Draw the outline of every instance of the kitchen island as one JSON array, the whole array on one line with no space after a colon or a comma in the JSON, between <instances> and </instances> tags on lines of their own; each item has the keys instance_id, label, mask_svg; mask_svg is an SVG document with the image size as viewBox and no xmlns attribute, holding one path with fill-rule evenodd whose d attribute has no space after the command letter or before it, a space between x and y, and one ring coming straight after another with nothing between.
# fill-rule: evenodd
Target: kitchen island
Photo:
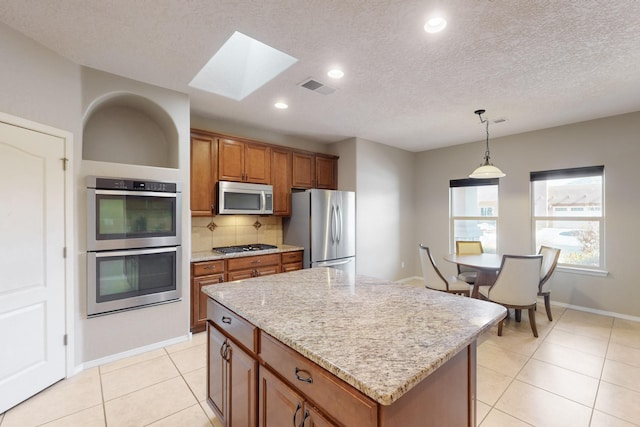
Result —
<instances>
[{"instance_id":1,"label":"kitchen island","mask_svg":"<svg viewBox=\"0 0 640 427\"><path fill-rule=\"evenodd\" d=\"M203 287L208 297L208 402L225 425L294 426L427 426L432 425L475 426L476 359L476 338L506 315L506 310L499 305L404 284L361 276L351 276L334 269L318 268Z\"/></svg>"}]
</instances>

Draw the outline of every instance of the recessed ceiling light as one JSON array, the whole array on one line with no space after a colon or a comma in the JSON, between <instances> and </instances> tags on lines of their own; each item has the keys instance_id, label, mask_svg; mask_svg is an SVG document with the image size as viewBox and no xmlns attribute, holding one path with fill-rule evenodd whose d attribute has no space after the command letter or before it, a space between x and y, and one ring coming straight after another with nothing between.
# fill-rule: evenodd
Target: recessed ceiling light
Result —
<instances>
[{"instance_id":1,"label":"recessed ceiling light","mask_svg":"<svg viewBox=\"0 0 640 427\"><path fill-rule=\"evenodd\" d=\"M332 69L327 73L329 77L336 79L339 79L343 77L344 76L344 72L342 70L338 69Z\"/></svg>"},{"instance_id":2,"label":"recessed ceiling light","mask_svg":"<svg viewBox=\"0 0 640 427\"><path fill-rule=\"evenodd\" d=\"M447 26L447 21L443 17L437 16L439 17L433 17L427 20L424 26L424 30L428 33L436 33L441 31Z\"/></svg>"},{"instance_id":3,"label":"recessed ceiling light","mask_svg":"<svg viewBox=\"0 0 640 427\"><path fill-rule=\"evenodd\" d=\"M239 32L235 32L198 73L189 84L189 86L240 101L284 71L297 61L297 59Z\"/></svg>"},{"instance_id":4,"label":"recessed ceiling light","mask_svg":"<svg viewBox=\"0 0 640 427\"><path fill-rule=\"evenodd\" d=\"M280 109L287 109L289 105L283 102L276 102L274 105L275 108Z\"/></svg>"}]
</instances>

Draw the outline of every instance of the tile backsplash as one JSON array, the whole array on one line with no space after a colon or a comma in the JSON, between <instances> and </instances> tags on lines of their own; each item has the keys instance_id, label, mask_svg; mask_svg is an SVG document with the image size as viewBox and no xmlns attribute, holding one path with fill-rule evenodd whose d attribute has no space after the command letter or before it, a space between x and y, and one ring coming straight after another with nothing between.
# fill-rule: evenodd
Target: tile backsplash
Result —
<instances>
[{"instance_id":1,"label":"tile backsplash","mask_svg":"<svg viewBox=\"0 0 640 427\"><path fill-rule=\"evenodd\" d=\"M208 251L215 247L256 243L263 243L277 245L283 242L282 217L270 216L244 215L219 215L211 217L192 217L192 252Z\"/></svg>"}]
</instances>

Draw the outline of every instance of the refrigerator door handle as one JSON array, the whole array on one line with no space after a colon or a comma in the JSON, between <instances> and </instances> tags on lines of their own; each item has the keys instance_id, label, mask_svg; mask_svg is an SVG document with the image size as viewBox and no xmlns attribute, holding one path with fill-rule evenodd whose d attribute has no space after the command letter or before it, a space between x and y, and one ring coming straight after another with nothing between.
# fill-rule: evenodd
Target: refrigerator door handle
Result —
<instances>
[{"instance_id":1,"label":"refrigerator door handle","mask_svg":"<svg viewBox=\"0 0 640 427\"><path fill-rule=\"evenodd\" d=\"M330 227L332 243L334 243L336 239L336 235L335 218L336 220L335 206L331 204L331 210Z\"/></svg>"},{"instance_id":2,"label":"refrigerator door handle","mask_svg":"<svg viewBox=\"0 0 640 427\"><path fill-rule=\"evenodd\" d=\"M339 229L338 227L337 237L337 241L340 242L342 235L343 221L342 212L340 208L340 205L337 205L336 210L337 208L337 217L338 215L337 222Z\"/></svg>"},{"instance_id":3,"label":"refrigerator door handle","mask_svg":"<svg viewBox=\"0 0 640 427\"><path fill-rule=\"evenodd\" d=\"M347 258L349 259L338 260L334 260L322 262L318 262L314 263L315 268L316 267L332 267L330 266L344 265L352 262L355 260L352 258Z\"/></svg>"}]
</instances>

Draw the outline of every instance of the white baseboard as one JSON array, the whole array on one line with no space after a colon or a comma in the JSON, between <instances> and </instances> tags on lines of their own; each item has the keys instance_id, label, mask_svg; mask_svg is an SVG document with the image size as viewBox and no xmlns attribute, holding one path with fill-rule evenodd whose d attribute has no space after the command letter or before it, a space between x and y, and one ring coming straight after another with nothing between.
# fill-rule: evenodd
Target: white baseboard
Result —
<instances>
[{"instance_id":1,"label":"white baseboard","mask_svg":"<svg viewBox=\"0 0 640 427\"><path fill-rule=\"evenodd\" d=\"M640 322L640 317L623 314L614 312L596 309L591 308L558 302L552 300L551 303L552 306L558 306L580 311L606 316L628 320L636 322Z\"/></svg>"},{"instance_id":2,"label":"white baseboard","mask_svg":"<svg viewBox=\"0 0 640 427\"><path fill-rule=\"evenodd\" d=\"M189 334L178 337L148 345L112 355L86 362L76 366L71 376L75 375L85 370L108 363L154 350L189 340L192 336L191 332L187 333Z\"/></svg>"},{"instance_id":3,"label":"white baseboard","mask_svg":"<svg viewBox=\"0 0 640 427\"><path fill-rule=\"evenodd\" d=\"M640 323L640 317L623 314L604 310L595 309L587 307L581 306L558 302L551 300L551 305L563 307L579 311L587 312L600 315L638 322ZM405 283L413 281L422 281L424 277L420 276L414 276L396 280L401 283Z\"/></svg>"}]
</instances>

